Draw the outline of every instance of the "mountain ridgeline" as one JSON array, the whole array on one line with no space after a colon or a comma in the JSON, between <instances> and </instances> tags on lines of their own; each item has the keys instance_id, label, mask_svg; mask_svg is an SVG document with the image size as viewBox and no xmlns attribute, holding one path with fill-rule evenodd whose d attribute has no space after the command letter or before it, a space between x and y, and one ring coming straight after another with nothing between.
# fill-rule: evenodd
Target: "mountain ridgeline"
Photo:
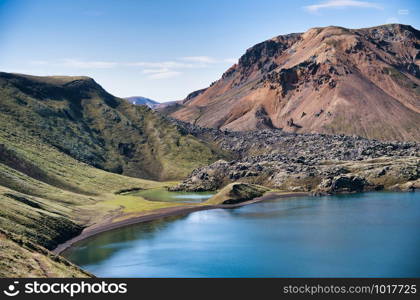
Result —
<instances>
[{"instance_id":1,"label":"mountain ridgeline","mask_svg":"<svg viewBox=\"0 0 420 300\"><path fill-rule=\"evenodd\" d=\"M175 118L201 126L239 131L269 128L281 128L285 131L297 132L356 135L372 139L416 141L420 140L420 32L411 26L392 24L370 28L360 29L349 29L338 27L313 28L304 33L281 35L258 44L247 50L237 63L224 73L222 78L207 88L191 94L184 100L183 105L170 115Z\"/></svg>"},{"instance_id":2,"label":"mountain ridgeline","mask_svg":"<svg viewBox=\"0 0 420 300\"><path fill-rule=\"evenodd\" d=\"M222 155L208 145L189 135L185 135L167 121L145 106L136 106L109 94L91 78L83 77L38 77L14 74L0 73L0 92L1 100L0 111L2 127L13 126L12 134L37 136L44 143L51 145L74 158L93 166L115 173L136 177L163 180L181 178L189 173L192 168L210 163Z\"/></svg>"}]
</instances>

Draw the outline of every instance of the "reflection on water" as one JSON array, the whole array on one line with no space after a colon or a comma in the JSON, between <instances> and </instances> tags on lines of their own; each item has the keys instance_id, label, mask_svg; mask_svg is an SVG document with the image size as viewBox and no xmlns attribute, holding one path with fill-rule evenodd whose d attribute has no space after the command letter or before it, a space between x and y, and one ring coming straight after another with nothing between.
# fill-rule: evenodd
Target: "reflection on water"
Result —
<instances>
[{"instance_id":1,"label":"reflection on water","mask_svg":"<svg viewBox=\"0 0 420 300\"><path fill-rule=\"evenodd\" d=\"M172 202L194 203L198 203L208 199L212 197L215 193L207 192L171 192L163 188L154 189L142 190L130 193L130 195L139 196L151 201Z\"/></svg>"},{"instance_id":2,"label":"reflection on water","mask_svg":"<svg viewBox=\"0 0 420 300\"><path fill-rule=\"evenodd\" d=\"M70 249L63 253L65 256L69 255L73 257L77 256L78 265L93 264L104 261L109 258L115 253L121 250L130 247L133 243L131 242L141 239L145 239L149 238L154 234L158 233L163 230L173 222L185 218L186 214L179 216L173 216L132 225L125 227L112 230L89 238L83 241L76 247ZM80 250L82 255L77 255ZM88 245L96 245L95 247L91 247Z\"/></svg>"},{"instance_id":3,"label":"reflection on water","mask_svg":"<svg viewBox=\"0 0 420 300\"><path fill-rule=\"evenodd\" d=\"M205 194L195 194L177 195L173 196L173 198L178 199L196 199L200 200L207 199L211 198L213 194L203 193Z\"/></svg>"},{"instance_id":4,"label":"reflection on water","mask_svg":"<svg viewBox=\"0 0 420 300\"><path fill-rule=\"evenodd\" d=\"M420 245L420 195L416 193L367 193L363 194L325 197L307 197L274 200L250 205L235 209L224 210L220 209L196 212L185 216L168 218L140 224L108 232L82 242L65 253L68 258L98 276L125 277L289 277L297 276L320 277L350 276L359 277L383 276L388 277L420 277L419 249Z\"/></svg>"}]
</instances>

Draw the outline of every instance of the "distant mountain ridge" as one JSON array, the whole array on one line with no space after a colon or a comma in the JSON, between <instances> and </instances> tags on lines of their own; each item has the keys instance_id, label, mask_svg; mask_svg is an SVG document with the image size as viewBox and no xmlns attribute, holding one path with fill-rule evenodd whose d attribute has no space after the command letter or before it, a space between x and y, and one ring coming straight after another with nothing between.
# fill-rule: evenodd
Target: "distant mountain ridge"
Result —
<instances>
[{"instance_id":1,"label":"distant mountain ridge","mask_svg":"<svg viewBox=\"0 0 420 300\"><path fill-rule=\"evenodd\" d=\"M269 128L280 128L289 132L340 134L355 135L373 139L416 141L420 141L420 32L409 25L390 24L371 28L357 29L349 29L333 26L322 28L313 28L304 33L297 33L278 36L249 48L238 62L225 72L222 77L208 88L192 93L171 113L172 117L201 126L239 131Z\"/></svg>"},{"instance_id":2,"label":"distant mountain ridge","mask_svg":"<svg viewBox=\"0 0 420 300\"><path fill-rule=\"evenodd\" d=\"M151 108L154 108L155 106L160 104L160 103L156 101L149 98L144 97L140 96L135 96L131 97L127 97L123 99L125 99L131 103L135 105L145 105Z\"/></svg>"}]
</instances>

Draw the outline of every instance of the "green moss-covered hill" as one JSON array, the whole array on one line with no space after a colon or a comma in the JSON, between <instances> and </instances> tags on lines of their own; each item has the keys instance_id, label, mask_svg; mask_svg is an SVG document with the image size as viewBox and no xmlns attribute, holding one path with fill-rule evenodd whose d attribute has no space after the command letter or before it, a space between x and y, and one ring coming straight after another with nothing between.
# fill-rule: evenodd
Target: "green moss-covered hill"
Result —
<instances>
[{"instance_id":1,"label":"green moss-covered hill","mask_svg":"<svg viewBox=\"0 0 420 300\"><path fill-rule=\"evenodd\" d=\"M36 136L42 142L52 146L78 160L104 170L129 176L161 180L178 179L184 177L194 168L215 161L220 155L208 145L189 135L182 134L178 129L146 107L133 105L108 93L92 79L87 77L41 77L4 73L0 73L0 127L8 133L23 136Z\"/></svg>"},{"instance_id":2,"label":"green moss-covered hill","mask_svg":"<svg viewBox=\"0 0 420 300\"><path fill-rule=\"evenodd\" d=\"M94 80L84 77L36 77L16 74L0 73L0 277L65 277L89 275L64 259L49 252L59 244L79 234L84 227L111 219L117 215L141 213L171 205L163 202L153 202L137 197L124 196L117 191L161 187L172 183L155 181L181 178L198 166L205 165L223 156L209 145L188 134L183 133L146 107L132 105L107 93Z\"/></svg>"}]
</instances>

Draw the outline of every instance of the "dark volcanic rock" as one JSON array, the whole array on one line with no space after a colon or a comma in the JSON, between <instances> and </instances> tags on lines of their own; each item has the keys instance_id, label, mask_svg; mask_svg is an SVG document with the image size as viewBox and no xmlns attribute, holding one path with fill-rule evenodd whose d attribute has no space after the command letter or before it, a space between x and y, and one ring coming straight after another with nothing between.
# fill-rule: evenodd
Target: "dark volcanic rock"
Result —
<instances>
[{"instance_id":1,"label":"dark volcanic rock","mask_svg":"<svg viewBox=\"0 0 420 300\"><path fill-rule=\"evenodd\" d=\"M363 178L358 176L350 176L342 175L334 178L331 182L331 192L360 192L364 190L366 186L370 185L369 184L366 179Z\"/></svg>"},{"instance_id":2,"label":"dark volcanic rock","mask_svg":"<svg viewBox=\"0 0 420 300\"><path fill-rule=\"evenodd\" d=\"M310 191L322 194L327 194L345 192L354 192L378 189L407 189L418 185L420 170L420 144L412 142L385 142L353 136L316 134L300 134L286 133L280 130L265 130L246 132L235 132L204 128L173 120L185 134L191 134L234 154L237 159L230 161L220 160L210 165L195 169L185 181L172 189L193 191L216 190L235 181L244 182L292 191Z\"/></svg>"}]
</instances>

